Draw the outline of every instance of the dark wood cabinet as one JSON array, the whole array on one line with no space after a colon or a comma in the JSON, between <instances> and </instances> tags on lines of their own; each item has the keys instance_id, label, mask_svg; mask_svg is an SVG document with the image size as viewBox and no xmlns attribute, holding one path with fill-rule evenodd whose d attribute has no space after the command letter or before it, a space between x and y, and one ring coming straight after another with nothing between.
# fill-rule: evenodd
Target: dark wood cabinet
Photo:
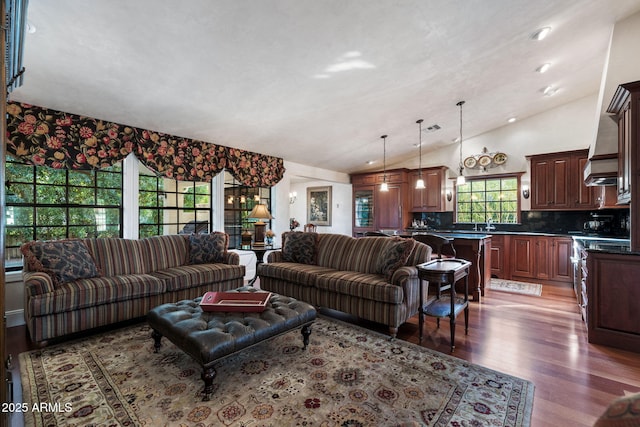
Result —
<instances>
[{"instance_id":1,"label":"dark wood cabinet","mask_svg":"<svg viewBox=\"0 0 640 427\"><path fill-rule=\"evenodd\" d=\"M573 280L573 265L571 261L571 256L573 252L573 239L566 237L554 237L550 239L551 245L550 257L551 265L551 274L549 278L551 280L571 283Z\"/></svg>"},{"instance_id":2,"label":"dark wood cabinet","mask_svg":"<svg viewBox=\"0 0 640 427\"><path fill-rule=\"evenodd\" d=\"M515 280L522 279L533 279L548 283L571 283L573 278L573 271L571 262L572 246L572 239L567 237L540 236L526 235L511 235L510 240L510 277Z\"/></svg>"},{"instance_id":3,"label":"dark wood cabinet","mask_svg":"<svg viewBox=\"0 0 640 427\"><path fill-rule=\"evenodd\" d=\"M508 251L510 240L510 236L506 235L492 235L491 253L490 257L491 267L491 276L496 278L507 279L509 276L509 251Z\"/></svg>"},{"instance_id":4,"label":"dark wood cabinet","mask_svg":"<svg viewBox=\"0 0 640 427\"><path fill-rule=\"evenodd\" d=\"M585 282L587 298L586 303L588 340L590 343L606 345L636 352L640 352L640 312L637 308L637 301L640 301L640 256L636 254L622 254L587 251L586 268L587 273Z\"/></svg>"},{"instance_id":5,"label":"dark wood cabinet","mask_svg":"<svg viewBox=\"0 0 640 427\"><path fill-rule=\"evenodd\" d=\"M353 236L361 236L368 231L385 230L394 230L401 231L405 229L410 219L409 206L407 193L408 181L408 172L405 168L387 171L385 180L385 174L380 172L352 175L351 179L353 187ZM388 185L388 192L380 191L381 184L386 181Z\"/></svg>"},{"instance_id":6,"label":"dark wood cabinet","mask_svg":"<svg viewBox=\"0 0 640 427\"><path fill-rule=\"evenodd\" d=\"M575 151L529 156L531 164L531 210L580 210L596 208L597 206L594 187L588 187L584 184L583 175L583 170L588 158L588 149Z\"/></svg>"},{"instance_id":7,"label":"dark wood cabinet","mask_svg":"<svg viewBox=\"0 0 640 427\"><path fill-rule=\"evenodd\" d=\"M534 257L533 238L529 236L512 236L510 248L510 261L511 259L510 269L511 277L535 278L534 263Z\"/></svg>"},{"instance_id":8,"label":"dark wood cabinet","mask_svg":"<svg viewBox=\"0 0 640 427\"><path fill-rule=\"evenodd\" d=\"M420 171L411 171L409 175L409 182L410 208L411 212L440 212L444 211L446 206L445 201L445 195L446 167L437 167L435 168L426 168L422 169L422 177L425 183L425 189L415 189L416 183L420 176Z\"/></svg>"}]
</instances>

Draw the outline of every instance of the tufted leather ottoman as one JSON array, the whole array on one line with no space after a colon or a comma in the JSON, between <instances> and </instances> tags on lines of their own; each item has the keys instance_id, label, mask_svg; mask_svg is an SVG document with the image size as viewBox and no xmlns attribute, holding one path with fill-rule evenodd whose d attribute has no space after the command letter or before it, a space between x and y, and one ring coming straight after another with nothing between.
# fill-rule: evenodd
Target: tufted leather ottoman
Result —
<instances>
[{"instance_id":1,"label":"tufted leather ottoman","mask_svg":"<svg viewBox=\"0 0 640 427\"><path fill-rule=\"evenodd\" d=\"M203 401L207 401L213 391L213 382L216 372L213 366L217 360L273 337L290 331L298 327L302 327L303 344L306 349L311 331L311 324L316 317L316 311L312 305L273 293L263 312L244 313L240 312L203 312L199 305L201 298L160 305L149 311L147 319L153 331L155 353L159 351L162 336L167 337L172 343L192 357L203 366L202 378L205 384ZM254 287L244 287L234 290L256 292Z\"/></svg>"}]
</instances>

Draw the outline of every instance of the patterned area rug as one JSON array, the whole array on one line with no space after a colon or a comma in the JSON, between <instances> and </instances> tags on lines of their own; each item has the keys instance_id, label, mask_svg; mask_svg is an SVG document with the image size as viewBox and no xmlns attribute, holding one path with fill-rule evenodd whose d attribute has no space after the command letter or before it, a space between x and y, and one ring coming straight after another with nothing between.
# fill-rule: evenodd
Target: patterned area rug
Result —
<instances>
[{"instance_id":1,"label":"patterned area rug","mask_svg":"<svg viewBox=\"0 0 640 427\"><path fill-rule=\"evenodd\" d=\"M537 296L541 296L542 292L542 285L534 283L520 282L516 281L499 279L495 278L491 278L489 289L493 290L529 295Z\"/></svg>"},{"instance_id":2,"label":"patterned area rug","mask_svg":"<svg viewBox=\"0 0 640 427\"><path fill-rule=\"evenodd\" d=\"M305 425L309 426L458 425L529 426L531 417L534 389L531 382L485 368L399 340L389 341L387 336L321 316L314 324L309 347L303 352L300 331L293 331L222 360L216 367L215 391L209 402L201 402L201 369L191 358L164 339L161 351L155 355L148 325L138 325L82 340L20 354L20 361L23 395L29 410L24 414L27 425L47 426L74 425L284 426Z\"/></svg>"}]
</instances>

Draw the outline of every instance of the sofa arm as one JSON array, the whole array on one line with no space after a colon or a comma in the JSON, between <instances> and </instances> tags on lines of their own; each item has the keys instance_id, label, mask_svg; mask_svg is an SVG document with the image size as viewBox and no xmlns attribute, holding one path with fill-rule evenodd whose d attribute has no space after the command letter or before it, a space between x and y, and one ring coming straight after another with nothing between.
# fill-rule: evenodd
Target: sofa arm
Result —
<instances>
[{"instance_id":1,"label":"sofa arm","mask_svg":"<svg viewBox=\"0 0 640 427\"><path fill-rule=\"evenodd\" d=\"M42 272L23 272L23 281L25 289L25 297L50 293L54 292L54 284L53 280L49 274Z\"/></svg>"},{"instance_id":2,"label":"sofa arm","mask_svg":"<svg viewBox=\"0 0 640 427\"><path fill-rule=\"evenodd\" d=\"M225 264L232 265L239 265L240 263L240 255L236 252L234 252L228 251L225 256L223 261Z\"/></svg>"},{"instance_id":3,"label":"sofa arm","mask_svg":"<svg viewBox=\"0 0 640 427\"><path fill-rule=\"evenodd\" d=\"M281 250L276 250L268 253L266 261L269 263L282 262L283 262L283 255Z\"/></svg>"},{"instance_id":4,"label":"sofa arm","mask_svg":"<svg viewBox=\"0 0 640 427\"><path fill-rule=\"evenodd\" d=\"M392 276L391 283L402 288L404 296L404 303L407 308L408 315L411 316L418 312L420 299L420 284L417 267L413 266L405 266L396 270ZM424 286L422 290L423 294L423 301L427 302L428 296L428 286Z\"/></svg>"}]
</instances>

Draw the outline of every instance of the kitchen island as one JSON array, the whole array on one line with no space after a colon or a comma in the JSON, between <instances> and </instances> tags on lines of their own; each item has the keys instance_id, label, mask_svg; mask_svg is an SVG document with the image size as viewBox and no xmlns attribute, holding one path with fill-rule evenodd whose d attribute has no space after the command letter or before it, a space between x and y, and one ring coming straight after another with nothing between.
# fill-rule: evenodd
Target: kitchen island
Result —
<instances>
[{"instance_id":1,"label":"kitchen island","mask_svg":"<svg viewBox=\"0 0 640 427\"><path fill-rule=\"evenodd\" d=\"M640 312L637 305L640 300L640 253L630 251L630 239L611 239L574 237L574 242L578 292L576 294L587 329L587 336L590 343L610 346L640 353Z\"/></svg>"},{"instance_id":2,"label":"kitchen island","mask_svg":"<svg viewBox=\"0 0 640 427\"><path fill-rule=\"evenodd\" d=\"M413 235L422 233L425 234L435 234L454 239L453 243L456 253L456 257L462 259L472 262L469 274L469 282L473 288L471 289L473 301L480 302L484 294L485 287L490 283L491 277L491 235L479 233L464 233L444 231L430 231L426 232L416 231L411 233ZM446 248L443 248L443 254L447 254ZM464 287L460 287L461 292Z\"/></svg>"}]
</instances>

